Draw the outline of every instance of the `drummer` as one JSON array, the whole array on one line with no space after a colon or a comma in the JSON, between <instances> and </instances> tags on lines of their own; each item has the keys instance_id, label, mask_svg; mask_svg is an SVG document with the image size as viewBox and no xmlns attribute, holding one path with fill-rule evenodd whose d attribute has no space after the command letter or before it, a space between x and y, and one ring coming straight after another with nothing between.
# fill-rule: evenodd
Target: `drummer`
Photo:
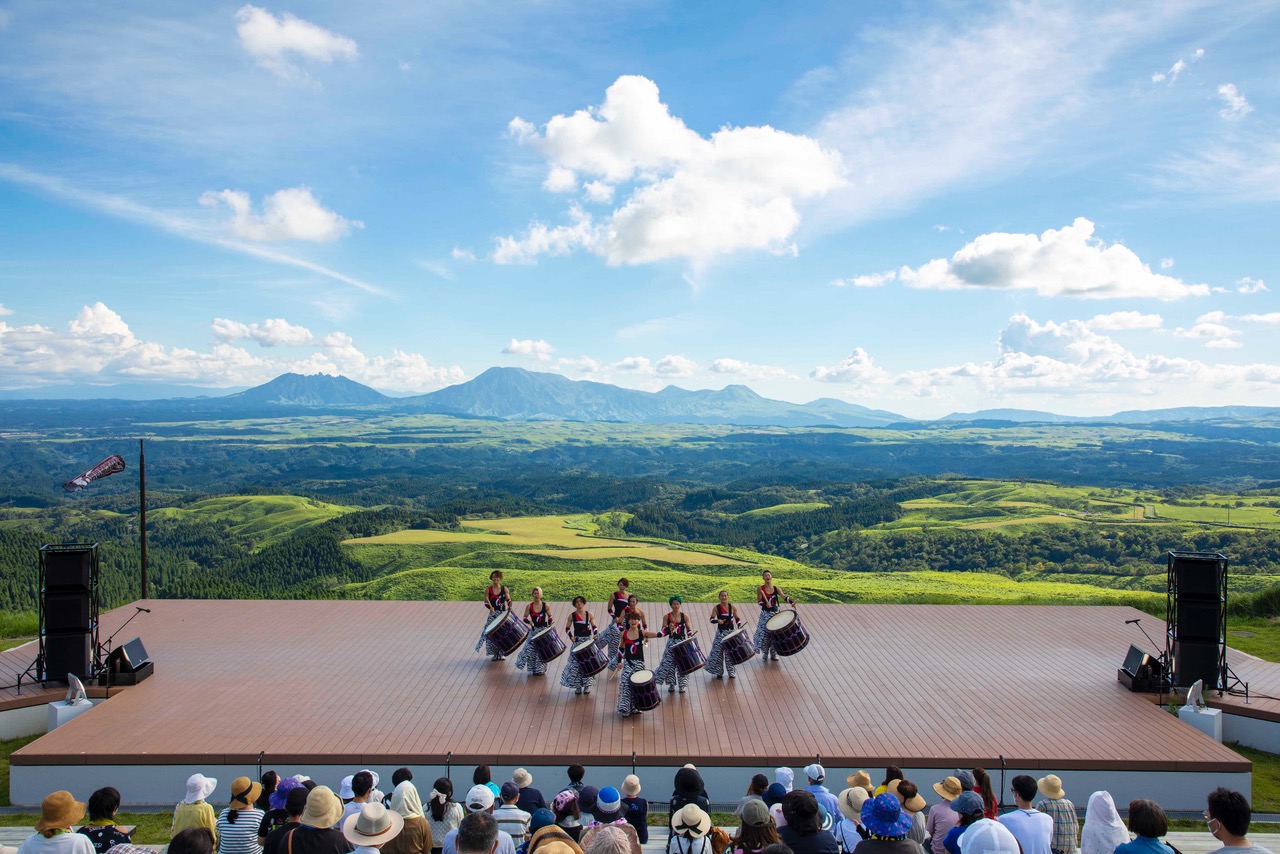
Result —
<instances>
[{"instance_id":1,"label":"drummer","mask_svg":"<svg viewBox=\"0 0 1280 854\"><path fill-rule=\"evenodd\" d=\"M570 613L564 628L574 644L596 635L597 627L593 616L586 608L586 599L580 595L571 600L575 609ZM570 655L562 673L560 681L562 686L575 689L575 695L589 694L595 682L595 676L583 677L576 656Z\"/></svg>"},{"instance_id":2,"label":"drummer","mask_svg":"<svg viewBox=\"0 0 1280 854\"><path fill-rule=\"evenodd\" d=\"M512 600L509 589L502 584L503 574L500 570L494 570L490 575L490 584L484 595L484 604L488 614L481 636L474 648L478 653L483 644L494 662L506 659L505 653L487 634L489 629L510 610Z\"/></svg>"},{"instance_id":3,"label":"drummer","mask_svg":"<svg viewBox=\"0 0 1280 854\"><path fill-rule=\"evenodd\" d=\"M616 656L624 620L624 614L629 603L629 597L627 592L630 582L625 576L617 581L617 588L611 595L608 607L612 618L610 625L606 627L602 637L603 641L607 646L610 658Z\"/></svg>"},{"instance_id":4,"label":"drummer","mask_svg":"<svg viewBox=\"0 0 1280 854\"><path fill-rule=\"evenodd\" d=\"M682 598L677 595L669 599L670 611L663 619L663 629L669 638L659 665L655 673L655 680L658 685L667 684L669 693L675 692L678 688L680 693L686 693L687 677L681 674L676 666L674 656L674 647L680 642L692 636L693 632L688 615L682 611Z\"/></svg>"},{"instance_id":5,"label":"drummer","mask_svg":"<svg viewBox=\"0 0 1280 854\"><path fill-rule=\"evenodd\" d=\"M535 631L553 626L553 619L548 605L543 600L543 590L536 586L532 590L532 601L525 606L523 621ZM545 674L547 668L546 661L533 643L526 641L515 665L518 670L523 670L527 667L529 676L540 676Z\"/></svg>"},{"instance_id":6,"label":"drummer","mask_svg":"<svg viewBox=\"0 0 1280 854\"><path fill-rule=\"evenodd\" d=\"M737 606L729 602L728 590L721 590L718 595L719 601L713 610L711 621L716 627L716 634L708 656L708 660L705 669L707 673L716 678L722 678L727 664L728 678L734 679L736 667L725 659L723 645L724 638L736 629L745 625Z\"/></svg>"},{"instance_id":7,"label":"drummer","mask_svg":"<svg viewBox=\"0 0 1280 854\"><path fill-rule=\"evenodd\" d=\"M779 613L780 600L794 606L795 602L779 588L774 585L772 573L765 569L762 575L763 584L757 588L757 599L761 610L754 638L754 642L762 661L772 660L778 661L778 655L767 629L768 620Z\"/></svg>"},{"instance_id":8,"label":"drummer","mask_svg":"<svg viewBox=\"0 0 1280 854\"><path fill-rule=\"evenodd\" d=\"M629 717L633 712L631 683L630 678L636 672L645 669L644 652L644 642L646 638L655 638L665 636L667 631L651 632L642 627L640 614L630 612L625 615L626 627L621 634L618 652L609 666L611 672L622 666L621 678L618 690L617 711L623 717Z\"/></svg>"},{"instance_id":9,"label":"drummer","mask_svg":"<svg viewBox=\"0 0 1280 854\"><path fill-rule=\"evenodd\" d=\"M641 619L641 624L642 628L647 629L647 616L643 610L639 605L639 600L637 595L633 593L628 596L627 608L624 613L631 613L638 614Z\"/></svg>"}]
</instances>

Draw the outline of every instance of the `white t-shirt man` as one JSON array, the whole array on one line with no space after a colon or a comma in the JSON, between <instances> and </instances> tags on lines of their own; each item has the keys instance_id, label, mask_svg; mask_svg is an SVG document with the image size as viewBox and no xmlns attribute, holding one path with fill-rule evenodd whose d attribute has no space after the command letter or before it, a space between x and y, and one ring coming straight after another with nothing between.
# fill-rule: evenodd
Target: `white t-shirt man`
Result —
<instances>
[{"instance_id":1,"label":"white t-shirt man","mask_svg":"<svg viewBox=\"0 0 1280 854\"><path fill-rule=\"evenodd\" d=\"M1021 846L1023 854L1051 854L1051 845L1053 833L1053 818L1047 814L1033 809L1018 809L1000 816L998 821L1011 832Z\"/></svg>"}]
</instances>

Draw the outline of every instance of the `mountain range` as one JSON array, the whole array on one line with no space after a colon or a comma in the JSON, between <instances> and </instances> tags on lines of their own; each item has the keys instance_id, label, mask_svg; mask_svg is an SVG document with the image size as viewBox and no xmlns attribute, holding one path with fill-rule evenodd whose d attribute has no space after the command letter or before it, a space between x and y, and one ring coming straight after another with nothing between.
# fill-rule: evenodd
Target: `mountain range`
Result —
<instances>
[{"instance_id":1,"label":"mountain range","mask_svg":"<svg viewBox=\"0 0 1280 854\"><path fill-rule=\"evenodd\" d=\"M1280 407L1244 406L1198 407L1125 411L1102 417L1067 416L1044 411L1001 408L950 414L932 423L827 397L799 404L765 398L744 385L730 385L718 390L689 390L672 385L654 393L591 381L573 381L561 375L508 367L493 367L469 381L426 394L395 398L342 376L284 374L262 385L214 397L209 389L175 386L172 398L145 402L158 407L196 406L211 416L232 417L236 412L307 408L357 407L380 411L441 414L515 421L554 420L799 427L875 427L930 423L941 427L977 423L996 425L1025 424L1137 424L1173 422L1280 420ZM142 387L94 386L75 389L63 398L83 401L96 391L101 400L138 400ZM38 405L47 410L57 394L51 388L36 392L20 390L0 393L7 406Z\"/></svg>"}]
</instances>

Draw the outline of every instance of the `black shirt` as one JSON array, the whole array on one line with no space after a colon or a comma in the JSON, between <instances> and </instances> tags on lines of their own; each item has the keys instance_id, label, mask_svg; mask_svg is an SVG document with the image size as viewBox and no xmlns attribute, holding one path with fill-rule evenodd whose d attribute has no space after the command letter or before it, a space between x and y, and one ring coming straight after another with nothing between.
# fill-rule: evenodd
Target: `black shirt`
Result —
<instances>
[{"instance_id":1,"label":"black shirt","mask_svg":"<svg viewBox=\"0 0 1280 854\"><path fill-rule=\"evenodd\" d=\"M268 838L264 853L279 854L348 854L354 850L354 846L346 839L342 832L331 828L321 829L299 824L291 824L279 829ZM272 837L274 837L276 847L271 849ZM290 836L292 836L292 844L290 849Z\"/></svg>"},{"instance_id":2,"label":"black shirt","mask_svg":"<svg viewBox=\"0 0 1280 854\"><path fill-rule=\"evenodd\" d=\"M627 798L623 797L622 802L625 811L624 818L636 831L641 845L648 844L649 835L647 819L648 813L648 803L646 799L638 797L634 798Z\"/></svg>"},{"instance_id":3,"label":"black shirt","mask_svg":"<svg viewBox=\"0 0 1280 854\"><path fill-rule=\"evenodd\" d=\"M258 836L265 837L269 835L271 831L284 826L288 820L288 815L286 809L271 809L265 812L259 827Z\"/></svg>"},{"instance_id":4,"label":"black shirt","mask_svg":"<svg viewBox=\"0 0 1280 854\"><path fill-rule=\"evenodd\" d=\"M518 808L531 814L538 809L546 808L547 804L542 793L537 789L530 786L520 789L520 794L516 804Z\"/></svg>"},{"instance_id":5,"label":"black shirt","mask_svg":"<svg viewBox=\"0 0 1280 854\"><path fill-rule=\"evenodd\" d=\"M98 826L82 826L79 831L89 838L94 847L96 854L103 854L114 845L121 844L131 844L131 838L117 826L113 825Z\"/></svg>"},{"instance_id":6,"label":"black shirt","mask_svg":"<svg viewBox=\"0 0 1280 854\"><path fill-rule=\"evenodd\" d=\"M836 839L829 831L820 830L815 833L804 835L797 834L789 827L780 829L780 836L783 842L791 848L794 854L838 854L839 849Z\"/></svg>"}]
</instances>

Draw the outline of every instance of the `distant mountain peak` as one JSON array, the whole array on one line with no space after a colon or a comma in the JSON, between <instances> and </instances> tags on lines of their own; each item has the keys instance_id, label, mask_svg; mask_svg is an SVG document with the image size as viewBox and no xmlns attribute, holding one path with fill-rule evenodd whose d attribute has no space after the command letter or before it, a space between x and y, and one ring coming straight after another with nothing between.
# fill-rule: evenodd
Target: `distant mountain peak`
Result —
<instances>
[{"instance_id":1,"label":"distant mountain peak","mask_svg":"<svg viewBox=\"0 0 1280 854\"><path fill-rule=\"evenodd\" d=\"M225 399L256 403L314 406L339 405L366 405L386 403L391 399L370 387L340 375L315 374L305 375L290 372L283 374L263 384L229 396Z\"/></svg>"}]
</instances>

